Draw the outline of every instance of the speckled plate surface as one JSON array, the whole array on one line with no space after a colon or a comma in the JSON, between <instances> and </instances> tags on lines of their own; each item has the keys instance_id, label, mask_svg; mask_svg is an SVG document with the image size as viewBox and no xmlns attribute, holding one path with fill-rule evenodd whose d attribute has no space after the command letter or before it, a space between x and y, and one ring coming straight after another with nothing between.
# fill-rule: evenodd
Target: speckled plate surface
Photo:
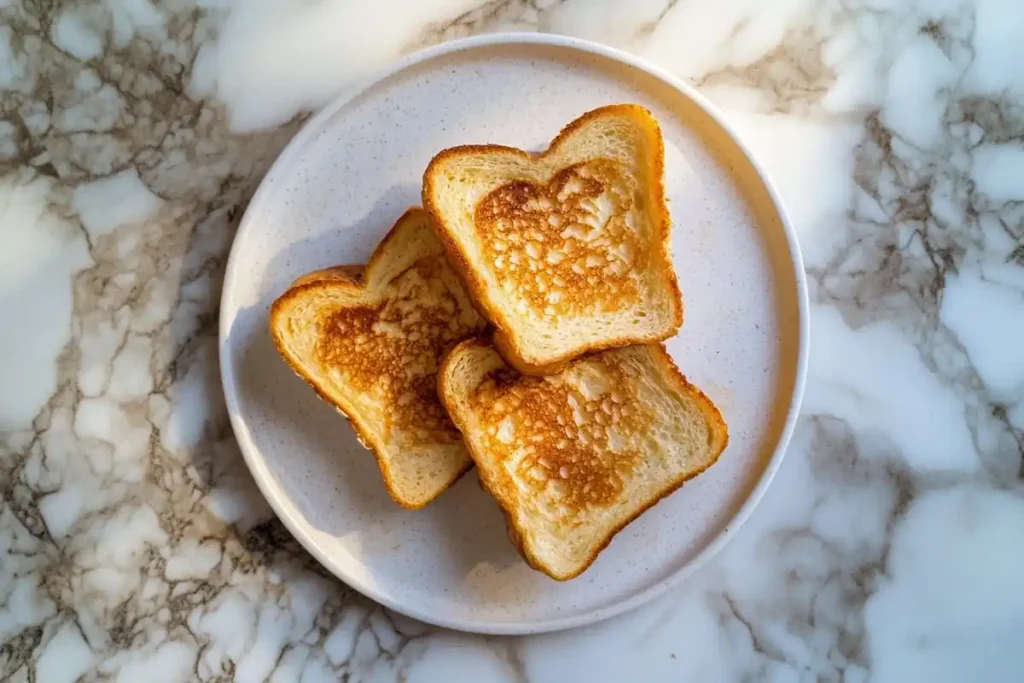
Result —
<instances>
[{"instance_id":1,"label":"speckled plate surface","mask_svg":"<svg viewBox=\"0 0 1024 683\"><path fill-rule=\"evenodd\" d=\"M232 424L248 464L260 488L289 529L315 557L346 583L389 607L422 620L458 629L494 633L541 632L596 622L646 601L683 579L722 546L750 514L780 463L798 408L807 356L806 290L794 235L764 174L703 98L666 74L623 53L572 39L531 34L485 36L449 43L410 57L357 96L337 101L312 118L277 160L248 208L233 245L224 286L220 324L221 371ZM360 447L348 425L289 370L275 352L267 330L267 306L297 275L335 264L362 263L405 208L419 202L422 171L435 152L460 143L499 143L539 151L569 121L596 106L631 101L648 107L661 123L666 145L666 188L675 225L671 247L685 303L685 326L667 346L683 372L717 402L730 426L731 444L715 466L654 507L618 535L590 569L575 580L560 584L528 568L508 542L500 510L480 488L474 471L422 511L404 511L389 499L372 456Z\"/></svg>"}]
</instances>

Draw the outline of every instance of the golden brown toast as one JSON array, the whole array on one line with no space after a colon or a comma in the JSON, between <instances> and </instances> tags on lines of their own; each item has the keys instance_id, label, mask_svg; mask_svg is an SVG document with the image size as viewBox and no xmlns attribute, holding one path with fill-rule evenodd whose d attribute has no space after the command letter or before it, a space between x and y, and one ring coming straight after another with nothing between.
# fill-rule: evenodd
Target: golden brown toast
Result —
<instances>
[{"instance_id":1,"label":"golden brown toast","mask_svg":"<svg viewBox=\"0 0 1024 683\"><path fill-rule=\"evenodd\" d=\"M682 376L661 344L641 345L604 351L570 363L559 373L544 377L524 375L508 367L490 343L478 338L461 342L445 358L438 376L440 398L461 432L485 487L497 500L506 514L510 536L529 565L558 580L572 579L586 569L617 532L651 506L714 463L727 445L728 429L715 404Z\"/></svg>"},{"instance_id":2,"label":"golden brown toast","mask_svg":"<svg viewBox=\"0 0 1024 683\"><path fill-rule=\"evenodd\" d=\"M670 220L663 189L664 148L659 126L648 111L637 105L612 105L592 111L567 125L542 155L494 145L456 147L439 153L424 173L423 201L455 268L466 283L478 308L496 328L495 342L505 359L523 373L550 374L586 352L669 338L682 323L682 301L669 253Z\"/></svg>"},{"instance_id":3,"label":"golden brown toast","mask_svg":"<svg viewBox=\"0 0 1024 683\"><path fill-rule=\"evenodd\" d=\"M312 273L299 279L271 305L270 328L277 349L295 372L312 386L323 399L337 407L350 420L362 443L374 452L390 495L402 506L418 509L436 497L472 466L459 434L439 402L436 391L436 375L441 355L462 338L483 331L485 325L450 267L422 209L410 209L395 224L365 266L342 266Z\"/></svg>"}]
</instances>

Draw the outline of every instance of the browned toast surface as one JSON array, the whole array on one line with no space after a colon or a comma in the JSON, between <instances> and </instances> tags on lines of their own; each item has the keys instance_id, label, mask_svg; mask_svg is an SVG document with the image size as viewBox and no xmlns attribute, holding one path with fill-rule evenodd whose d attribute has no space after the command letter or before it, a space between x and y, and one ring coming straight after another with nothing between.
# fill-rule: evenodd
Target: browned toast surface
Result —
<instances>
[{"instance_id":1,"label":"browned toast surface","mask_svg":"<svg viewBox=\"0 0 1024 683\"><path fill-rule=\"evenodd\" d=\"M452 483L471 465L460 436L437 398L436 377L440 357L460 339L483 330L485 326L450 268L422 210L410 210L398 221L375 252L366 267L342 266L303 276L271 306L270 327L277 349L294 370L350 419L364 444L375 452L391 496L404 507L421 507Z\"/></svg>"},{"instance_id":2,"label":"browned toast surface","mask_svg":"<svg viewBox=\"0 0 1024 683\"><path fill-rule=\"evenodd\" d=\"M616 311L637 299L637 282L628 275L631 268L646 268L648 255L632 222L636 182L622 165L610 160L600 158L562 168L545 184L538 185L526 180L517 180L503 185L488 193L477 205L474 220L482 241L484 258L494 265L499 287L515 286L534 315L554 322L558 316L577 315L597 309Z\"/></svg>"},{"instance_id":3,"label":"browned toast surface","mask_svg":"<svg viewBox=\"0 0 1024 683\"><path fill-rule=\"evenodd\" d=\"M709 399L681 375L661 345L634 346L605 351L568 364L560 373L544 377L526 376L508 367L490 344L480 339L461 342L446 358L439 376L439 394L464 438L487 490L498 500L507 516L511 536L530 565L559 580L570 579L585 570L618 531L685 481L712 466L726 446L729 432L719 411Z\"/></svg>"},{"instance_id":4,"label":"browned toast surface","mask_svg":"<svg viewBox=\"0 0 1024 683\"><path fill-rule=\"evenodd\" d=\"M424 174L423 200L455 265L481 311L496 327L496 341L505 358L523 373L546 374L588 351L671 337L682 321L682 301L669 253L670 220L663 189L664 150L659 127L648 111L636 105L613 105L589 112L567 126L540 156L498 145L456 147L437 154Z\"/></svg>"}]
</instances>

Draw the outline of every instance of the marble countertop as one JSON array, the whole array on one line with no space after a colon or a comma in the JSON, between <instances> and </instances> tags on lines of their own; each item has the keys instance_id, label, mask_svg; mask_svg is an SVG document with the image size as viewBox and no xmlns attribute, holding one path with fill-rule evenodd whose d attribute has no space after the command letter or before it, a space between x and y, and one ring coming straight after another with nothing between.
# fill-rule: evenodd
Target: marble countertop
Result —
<instances>
[{"instance_id":1,"label":"marble countertop","mask_svg":"<svg viewBox=\"0 0 1024 683\"><path fill-rule=\"evenodd\" d=\"M74 0L64 3L17 0L0 5L0 445L0 679L7 681L530 681L1022 681L1024 670L1024 5L1015 0L680 1L674 0L461 0L369 2ZM218 382L216 322L220 284L234 226L260 176L310 112L404 53L453 37L496 30L542 30L590 38L630 50L684 77L719 105L773 174L796 223L811 283L813 341L805 408L787 459L754 518L710 565L654 605L583 630L523 638L487 638L441 631L382 610L329 576L285 533L255 489L232 436Z\"/></svg>"}]
</instances>

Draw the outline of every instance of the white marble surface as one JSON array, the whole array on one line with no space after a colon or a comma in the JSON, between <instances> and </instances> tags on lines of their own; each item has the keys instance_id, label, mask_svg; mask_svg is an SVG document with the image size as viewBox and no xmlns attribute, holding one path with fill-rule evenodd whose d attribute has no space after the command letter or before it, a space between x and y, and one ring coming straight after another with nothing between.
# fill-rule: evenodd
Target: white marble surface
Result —
<instances>
[{"instance_id":1,"label":"white marble surface","mask_svg":"<svg viewBox=\"0 0 1024 683\"><path fill-rule=\"evenodd\" d=\"M15 681L557 681L1024 681L1024 18L1021 0L784 0L563 0L332 1L176 0L155 5L148 0L14 0L0 4L0 573L0 679ZM261 174L308 113L399 55L451 37L503 29L554 31L599 40L639 53L691 81L723 108L775 177L796 221L812 285L812 358L805 410L788 458L755 518L711 565L657 604L582 631L518 639L485 638L439 631L382 611L325 574L284 532L256 492L231 436L218 386L215 323L220 280L235 221Z\"/></svg>"}]
</instances>

